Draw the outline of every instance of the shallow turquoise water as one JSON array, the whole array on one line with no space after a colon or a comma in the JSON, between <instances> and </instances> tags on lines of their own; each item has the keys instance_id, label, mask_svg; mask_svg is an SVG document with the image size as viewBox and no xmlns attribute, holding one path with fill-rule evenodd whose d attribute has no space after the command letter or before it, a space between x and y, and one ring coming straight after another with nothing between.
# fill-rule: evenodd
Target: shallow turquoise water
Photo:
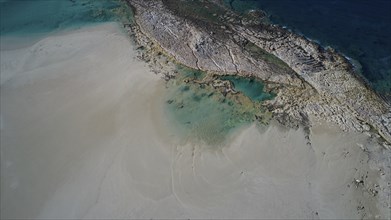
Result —
<instances>
[{"instance_id":1,"label":"shallow turquoise water","mask_svg":"<svg viewBox=\"0 0 391 220\"><path fill-rule=\"evenodd\" d=\"M267 118L267 111L261 107L261 101L273 98L273 95L263 91L263 84L259 81L254 80L241 77L226 77L225 80L231 80L236 86L237 89L244 93L235 95L229 94L225 96L219 89L215 89L211 86L194 83L184 83L184 79L194 79L201 80L205 73L187 68L179 68L179 73L177 77L166 84L168 90L166 104L166 112L168 117L181 137L185 142L189 140L196 141L200 141L209 145L218 145L223 143L232 132L241 127L247 125L256 121L256 115L260 118Z\"/></svg>"},{"instance_id":2,"label":"shallow turquoise water","mask_svg":"<svg viewBox=\"0 0 391 220\"><path fill-rule=\"evenodd\" d=\"M178 65L178 78L168 81L166 109L167 115L178 133L186 141L190 139L203 142L212 145L223 143L227 136L236 129L255 121L256 117L263 114L258 102L254 104L250 99L254 101L261 101L272 98L274 95L263 92L263 84L256 80L237 77L227 77L226 80L232 81L236 89L248 97L239 94L234 96L230 95L224 96L222 92L209 86L195 83L184 83L184 79L195 79L200 80L207 75L203 72ZM64 29L75 28L96 23L124 19L115 11L121 9L121 4L116 0L42 0L28 1L10 0L0 2L1 12L1 36L26 36L30 37L35 34L45 34Z\"/></svg>"},{"instance_id":3,"label":"shallow turquoise water","mask_svg":"<svg viewBox=\"0 0 391 220\"><path fill-rule=\"evenodd\" d=\"M264 86L262 82L253 78L248 78L236 76L225 76L220 78L231 81L233 84L235 88L235 90L241 92L252 100L255 101L260 101L269 100L275 97L275 95L264 91Z\"/></svg>"},{"instance_id":4,"label":"shallow turquoise water","mask_svg":"<svg viewBox=\"0 0 391 220\"><path fill-rule=\"evenodd\" d=\"M219 92L208 89L201 89L198 84L188 85L184 84L176 87L172 86L172 91L167 102L167 111L170 119L181 136L185 141L189 139L202 141L208 144L214 144L221 143L225 138L233 129L254 121L254 113L252 112L241 111L240 107L231 100L225 97Z\"/></svg>"},{"instance_id":5,"label":"shallow turquoise water","mask_svg":"<svg viewBox=\"0 0 391 220\"><path fill-rule=\"evenodd\" d=\"M13 36L34 34L41 33L45 33L66 28L79 27L88 24L99 22L103 22L112 21L117 19L116 14L112 11L120 6L119 1L115 0L23 0L8 0L0 2L0 33L2 36L9 35Z\"/></svg>"},{"instance_id":6,"label":"shallow turquoise water","mask_svg":"<svg viewBox=\"0 0 391 220\"><path fill-rule=\"evenodd\" d=\"M187 67L182 65L178 65L177 68L177 69L180 74L180 76L178 77L185 78L200 80L206 75L205 72L198 70L190 68Z\"/></svg>"}]
</instances>

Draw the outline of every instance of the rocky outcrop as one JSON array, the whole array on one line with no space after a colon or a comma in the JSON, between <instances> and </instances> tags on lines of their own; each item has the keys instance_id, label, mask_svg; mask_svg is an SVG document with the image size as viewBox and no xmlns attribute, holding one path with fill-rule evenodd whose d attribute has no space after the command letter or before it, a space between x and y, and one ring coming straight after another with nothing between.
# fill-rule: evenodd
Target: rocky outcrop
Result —
<instances>
[{"instance_id":1,"label":"rocky outcrop","mask_svg":"<svg viewBox=\"0 0 391 220\"><path fill-rule=\"evenodd\" d=\"M303 37L294 34L277 26L271 25L267 26L263 25L259 27L245 27L237 25L231 25L233 29L243 37L249 40L259 47L283 60L287 64L308 83L315 88L318 93L323 97L330 99L328 103L317 105L318 100L307 105L307 110L314 114L317 112L330 112L329 116L340 115L339 124L351 124L349 127L356 130L367 130L367 123L373 126L387 141L391 141L391 107L374 92L365 85L364 81L355 74L351 65L345 58L331 49L326 50L322 48L317 44ZM364 125L360 126L352 121L362 121Z\"/></svg>"},{"instance_id":2,"label":"rocky outcrop","mask_svg":"<svg viewBox=\"0 0 391 220\"><path fill-rule=\"evenodd\" d=\"M228 38L222 39L210 32L202 28L198 28L194 23L183 18L176 16L165 7L162 1L146 1L130 0L129 2L136 8L136 20L143 32L158 43L165 50L179 62L187 66L204 71L209 71L217 73L232 74L253 75L263 80L268 81L300 86L302 82L292 70L282 70L274 65L262 60L251 57L237 44L233 40Z\"/></svg>"},{"instance_id":3,"label":"rocky outcrop","mask_svg":"<svg viewBox=\"0 0 391 220\"><path fill-rule=\"evenodd\" d=\"M251 20L252 17L262 16L262 13L252 13L248 16L240 16L216 4L212 1L205 1L141 0L127 0L134 8L137 27L145 36L159 45L166 53L177 61L187 66L215 74L238 74L246 76L254 76L266 82L283 85L278 87L278 95L274 100L264 103L270 106L276 116L287 115L301 121L310 116L335 122L345 129L365 132L374 129L386 140L391 143L391 107L368 87L354 73L349 62L342 56L331 49L324 49L317 44L305 38L275 25L263 24ZM193 3L191 10L187 9L189 2ZM206 10L205 14L200 13Z\"/></svg>"}]
</instances>

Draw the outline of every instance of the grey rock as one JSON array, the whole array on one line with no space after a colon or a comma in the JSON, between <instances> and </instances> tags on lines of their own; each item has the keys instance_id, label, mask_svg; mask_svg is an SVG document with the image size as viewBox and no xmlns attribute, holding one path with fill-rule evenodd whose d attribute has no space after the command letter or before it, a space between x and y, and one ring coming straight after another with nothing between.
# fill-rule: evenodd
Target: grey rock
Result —
<instances>
[{"instance_id":1,"label":"grey rock","mask_svg":"<svg viewBox=\"0 0 391 220\"><path fill-rule=\"evenodd\" d=\"M351 64L341 55L330 48L326 49L306 38L292 33L287 30L275 25L263 24L251 21L251 16L242 17L222 7L217 0L213 2L225 12L212 17L216 19L210 22L187 15L183 16L173 11L168 0L126 0L135 8L136 33L142 45L148 45L148 40L159 45L166 54L184 65L213 74L236 74L244 76L254 76L266 82L284 85L278 88L276 99L265 102L272 109L275 116L295 126L294 120L304 123L302 115L307 115L320 119L334 122L340 126L343 130L364 132L370 130L371 125L387 142L391 143L391 106L367 86L364 80L355 74ZM174 4L186 4L180 0ZM261 14L254 12L253 17Z\"/></svg>"}]
</instances>

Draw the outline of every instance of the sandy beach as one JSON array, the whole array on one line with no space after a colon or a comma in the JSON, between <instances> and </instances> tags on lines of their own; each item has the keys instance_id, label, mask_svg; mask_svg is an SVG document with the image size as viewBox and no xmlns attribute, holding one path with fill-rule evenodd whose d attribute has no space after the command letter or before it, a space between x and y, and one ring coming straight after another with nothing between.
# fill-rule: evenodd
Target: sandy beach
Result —
<instances>
[{"instance_id":1,"label":"sandy beach","mask_svg":"<svg viewBox=\"0 0 391 220\"><path fill-rule=\"evenodd\" d=\"M82 217L87 207L79 204L93 204L105 175L116 155L130 146L147 146L142 144L143 139L154 142L154 127L151 123L152 100L160 96L154 95L163 85L159 77L149 72L144 63L135 60L133 48L128 38L116 24L112 23L87 28L67 33L61 33L43 39L29 47L6 51L1 51L1 126L1 141L2 217L24 218L35 217ZM72 192L66 191L70 186Z\"/></svg>"},{"instance_id":2,"label":"sandy beach","mask_svg":"<svg viewBox=\"0 0 391 220\"><path fill-rule=\"evenodd\" d=\"M344 133L337 128L321 122L315 122L308 137L302 127L296 130L284 128L276 122L264 127L253 124L242 128L227 138L226 145L216 147L192 143L181 144L164 111L166 87L160 76L152 73L145 63L137 59L137 51L127 35L116 23L106 23L48 36L30 45L9 47L1 49L1 218L65 218L69 219L94 218L112 219L121 218L145 219L158 218L240 218L253 219L266 218L347 219L366 218L389 218L390 170L386 166L390 153L361 133ZM374 189L379 192L375 196L371 193ZM355 182L363 179L363 184Z\"/></svg>"}]
</instances>

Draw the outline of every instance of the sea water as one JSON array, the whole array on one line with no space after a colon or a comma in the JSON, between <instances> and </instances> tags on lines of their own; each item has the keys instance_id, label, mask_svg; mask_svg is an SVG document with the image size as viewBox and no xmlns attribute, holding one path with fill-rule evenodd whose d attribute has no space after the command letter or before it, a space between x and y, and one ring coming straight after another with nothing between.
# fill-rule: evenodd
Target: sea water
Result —
<instances>
[{"instance_id":1,"label":"sea water","mask_svg":"<svg viewBox=\"0 0 391 220\"><path fill-rule=\"evenodd\" d=\"M182 67L178 68L178 75L167 83L168 90L166 104L166 112L168 117L173 123L175 129L183 141L201 142L210 146L214 146L223 144L227 137L239 128L254 122L266 123L272 114L261 106L262 101L273 98L274 95L264 91L263 85L260 81L237 76L229 76L217 77L218 79L227 80L234 84L235 88L239 93L235 94L224 94L221 90L214 88L210 85L199 83L192 83L191 80L196 80L201 81L206 74L200 71Z\"/></svg>"},{"instance_id":2,"label":"sea water","mask_svg":"<svg viewBox=\"0 0 391 220\"><path fill-rule=\"evenodd\" d=\"M238 95L225 94L210 86L194 83L185 83L184 79L192 79L201 80L207 75L203 72L178 65L178 77L167 83L167 99L165 109L172 123L184 141L191 139L203 142L210 145L221 144L235 129L255 121L256 118L261 118L264 123L271 114L260 106L261 101L273 98L273 95L263 91L263 84L259 81L238 77L222 77L222 79L230 81L239 93ZM123 20L125 16L131 16L131 11L128 9L124 11L124 7L119 0L30 0L23 1L16 0L2 0L0 4L1 15L0 24L2 46L10 41L4 41L4 37L11 38L17 38L22 37L25 41L35 37L43 37L58 31L78 28L84 26L102 22Z\"/></svg>"},{"instance_id":3,"label":"sea water","mask_svg":"<svg viewBox=\"0 0 391 220\"><path fill-rule=\"evenodd\" d=\"M338 50L346 56L351 58L357 69L370 83L372 88L391 99L391 1L387 0L276 0L226 0L226 3L230 5L234 10L244 12L250 9L257 8L266 11L271 22L279 24L286 27L295 32L303 35L320 43L324 46L330 46Z\"/></svg>"},{"instance_id":4,"label":"sea water","mask_svg":"<svg viewBox=\"0 0 391 220\"><path fill-rule=\"evenodd\" d=\"M233 85L235 90L241 92L252 100L255 101L261 101L273 99L276 95L272 93L268 93L264 91L264 84L260 81L252 77L230 76L222 76L224 77L220 77L225 80L229 80Z\"/></svg>"},{"instance_id":5,"label":"sea water","mask_svg":"<svg viewBox=\"0 0 391 220\"><path fill-rule=\"evenodd\" d=\"M60 30L76 29L88 25L104 22L123 20L126 16L124 13L120 14L123 10L124 6L119 0L22 0L2 0L0 3L0 35L3 39L2 46L7 46L6 44L14 39L23 38L24 41L33 41Z\"/></svg>"}]
</instances>

